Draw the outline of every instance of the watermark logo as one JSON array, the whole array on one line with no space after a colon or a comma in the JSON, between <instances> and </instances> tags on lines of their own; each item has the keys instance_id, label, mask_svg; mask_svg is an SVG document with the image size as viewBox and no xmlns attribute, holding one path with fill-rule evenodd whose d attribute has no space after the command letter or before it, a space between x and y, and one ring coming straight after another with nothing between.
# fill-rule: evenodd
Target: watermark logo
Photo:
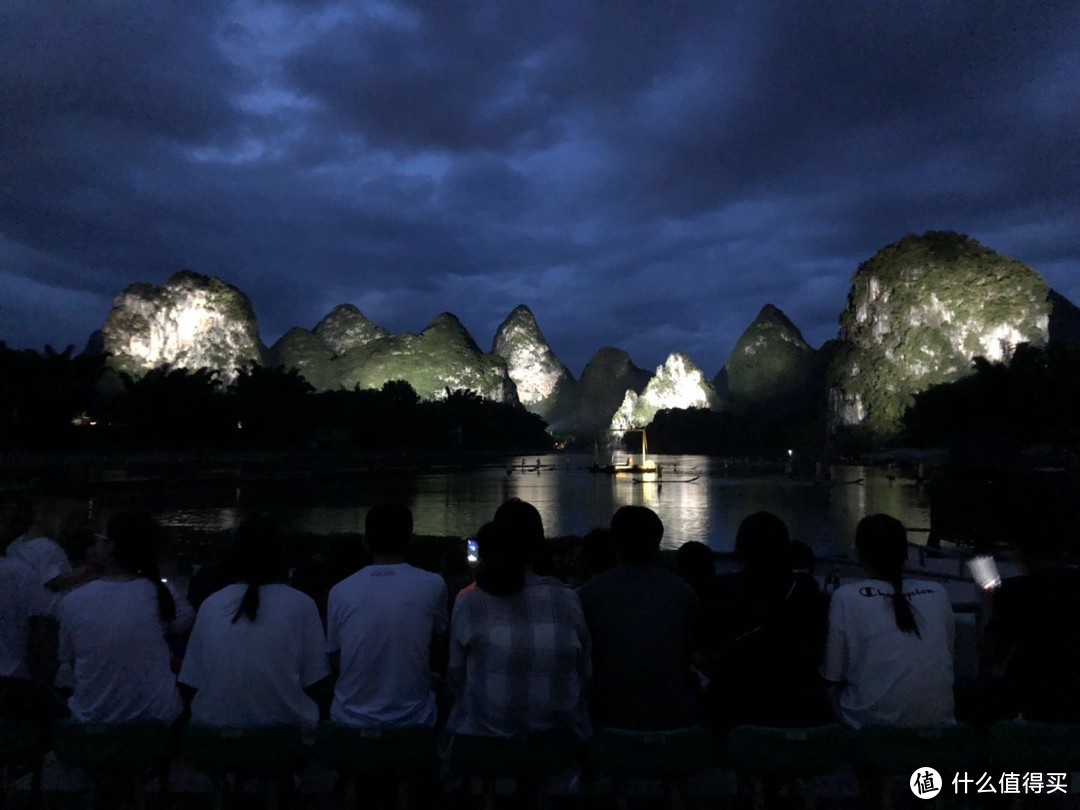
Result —
<instances>
[{"instance_id":1,"label":"watermark logo","mask_svg":"<svg viewBox=\"0 0 1080 810\"><path fill-rule=\"evenodd\" d=\"M1068 793L1068 786L1066 781L1068 774L1059 772L1006 772L996 775L984 772L977 777L965 771L956 773L951 781L955 795L966 795L970 793L1009 794L1014 795Z\"/></svg>"},{"instance_id":2,"label":"watermark logo","mask_svg":"<svg viewBox=\"0 0 1080 810\"><path fill-rule=\"evenodd\" d=\"M935 769L928 767L920 767L913 773L909 782L912 792L918 799L931 799L938 795L943 786L941 775Z\"/></svg>"}]
</instances>

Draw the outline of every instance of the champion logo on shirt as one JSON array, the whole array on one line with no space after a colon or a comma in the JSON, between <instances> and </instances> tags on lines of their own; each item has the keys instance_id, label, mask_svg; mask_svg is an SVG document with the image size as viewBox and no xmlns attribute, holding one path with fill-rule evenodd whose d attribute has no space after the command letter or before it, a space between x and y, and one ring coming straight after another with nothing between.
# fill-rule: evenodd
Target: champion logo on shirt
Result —
<instances>
[{"instance_id":1,"label":"champion logo on shirt","mask_svg":"<svg viewBox=\"0 0 1080 810\"><path fill-rule=\"evenodd\" d=\"M892 598L893 592L887 592L872 586L865 586L859 589L860 595L866 597L881 597ZM909 599L914 596L934 593L935 591L931 589L913 589L915 590L905 591L904 596Z\"/></svg>"}]
</instances>

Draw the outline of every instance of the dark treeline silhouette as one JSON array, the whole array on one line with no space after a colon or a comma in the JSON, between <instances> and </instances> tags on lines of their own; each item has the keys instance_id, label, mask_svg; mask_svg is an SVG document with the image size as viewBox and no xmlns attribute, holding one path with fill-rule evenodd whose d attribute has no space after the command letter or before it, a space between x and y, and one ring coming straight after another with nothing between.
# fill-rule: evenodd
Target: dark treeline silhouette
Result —
<instances>
[{"instance_id":1,"label":"dark treeline silhouette","mask_svg":"<svg viewBox=\"0 0 1080 810\"><path fill-rule=\"evenodd\" d=\"M796 413L781 413L766 410L728 411L717 412L700 409L659 411L648 429L650 446L665 448L664 452L677 453L728 455L780 455L793 448L802 456L813 456L821 453L826 433L823 407L809 406Z\"/></svg>"},{"instance_id":2,"label":"dark treeline silhouette","mask_svg":"<svg viewBox=\"0 0 1080 810\"><path fill-rule=\"evenodd\" d=\"M934 387L918 395L905 417L906 441L925 446L950 444L960 440L983 439L1011 440L1023 443L1047 443L1059 445L1075 445L1080 439L1080 412L1075 405L1080 399L1080 350L1059 346L1042 348L1020 344L1008 362L993 363L981 357L974 358L974 374L953 383Z\"/></svg>"},{"instance_id":3,"label":"dark treeline silhouette","mask_svg":"<svg viewBox=\"0 0 1080 810\"><path fill-rule=\"evenodd\" d=\"M316 392L298 372L256 366L243 371L227 386L215 371L157 368L136 379L109 368L103 358L46 348L44 352L10 349L0 342L0 449L77 450L203 449L210 450L443 450L546 449L552 444L543 420L522 408L489 401L467 391L451 391L440 401L422 402L408 382L391 381L378 390Z\"/></svg>"}]
</instances>

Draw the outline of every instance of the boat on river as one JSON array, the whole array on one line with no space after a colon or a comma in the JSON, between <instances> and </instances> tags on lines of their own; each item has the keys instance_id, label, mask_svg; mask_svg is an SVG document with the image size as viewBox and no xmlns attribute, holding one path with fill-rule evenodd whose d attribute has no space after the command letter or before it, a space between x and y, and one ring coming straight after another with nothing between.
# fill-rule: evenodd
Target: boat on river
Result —
<instances>
[{"instance_id":1,"label":"boat on river","mask_svg":"<svg viewBox=\"0 0 1080 810\"><path fill-rule=\"evenodd\" d=\"M595 460L593 465L587 469L593 473L613 475L627 475L636 476L635 481L649 477L649 480L659 480L663 474L663 466L648 458L648 449L646 431L642 429L612 430L607 432L620 436L630 433L640 433L642 438L640 463L635 463L632 455L628 455L622 459L611 458L607 463L601 463L599 459L599 437L595 443Z\"/></svg>"}]
</instances>

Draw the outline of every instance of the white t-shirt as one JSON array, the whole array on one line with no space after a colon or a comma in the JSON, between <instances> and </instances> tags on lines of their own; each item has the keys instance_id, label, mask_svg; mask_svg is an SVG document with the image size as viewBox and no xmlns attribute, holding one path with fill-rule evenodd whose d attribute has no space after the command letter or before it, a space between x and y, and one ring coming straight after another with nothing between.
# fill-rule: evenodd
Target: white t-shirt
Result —
<instances>
[{"instance_id":1,"label":"white t-shirt","mask_svg":"<svg viewBox=\"0 0 1080 810\"><path fill-rule=\"evenodd\" d=\"M872 579L838 587L831 599L827 640L821 674L827 680L838 684L837 708L841 721L855 728L871 723L905 726L945 725L954 723L954 677L953 660L954 618L950 601L941 585L927 581L906 580L902 583L921 635L903 632L897 627L892 602L893 588L885 581Z\"/></svg>"},{"instance_id":2,"label":"white t-shirt","mask_svg":"<svg viewBox=\"0 0 1080 810\"><path fill-rule=\"evenodd\" d=\"M381 727L392 725L434 725L436 718L435 698L431 688L430 649L433 636L446 632L448 626L447 589L441 576L402 563L387 565L370 565L336 585L329 593L327 636L327 651L341 653L340 675L336 684L331 713L332 720L358 726Z\"/></svg>"},{"instance_id":3,"label":"white t-shirt","mask_svg":"<svg viewBox=\"0 0 1080 810\"><path fill-rule=\"evenodd\" d=\"M30 674L27 662L27 649L30 617L49 615L53 596L44 589L35 570L19 560L0 557L0 677L28 679Z\"/></svg>"},{"instance_id":4,"label":"white t-shirt","mask_svg":"<svg viewBox=\"0 0 1080 810\"><path fill-rule=\"evenodd\" d=\"M198 690L192 702L192 720L201 724L245 728L277 724L291 724L314 730L319 718L318 706L303 690L330 674L323 629L316 605L310 597L284 584L270 584L259 587L259 604L255 622L242 615L234 624L232 619L247 589L247 584L232 584L213 594L201 603L178 680Z\"/></svg>"},{"instance_id":5,"label":"white t-shirt","mask_svg":"<svg viewBox=\"0 0 1080 810\"><path fill-rule=\"evenodd\" d=\"M46 537L30 538L23 536L11 542L6 553L9 558L20 560L33 568L38 576L39 582L43 585L60 575L70 572L72 568L66 553L56 540Z\"/></svg>"},{"instance_id":6,"label":"white t-shirt","mask_svg":"<svg viewBox=\"0 0 1080 810\"><path fill-rule=\"evenodd\" d=\"M115 723L136 720L157 720L170 723L181 714L182 703L170 665L171 655L165 634L179 634L190 628L194 614L186 600L170 587L177 607L176 619L166 627L159 620L157 590L151 581L142 578L130 580L95 580L75 589L61 597L57 610L60 626L60 662L73 665L74 692L68 703L73 719L79 722Z\"/></svg>"}]
</instances>

